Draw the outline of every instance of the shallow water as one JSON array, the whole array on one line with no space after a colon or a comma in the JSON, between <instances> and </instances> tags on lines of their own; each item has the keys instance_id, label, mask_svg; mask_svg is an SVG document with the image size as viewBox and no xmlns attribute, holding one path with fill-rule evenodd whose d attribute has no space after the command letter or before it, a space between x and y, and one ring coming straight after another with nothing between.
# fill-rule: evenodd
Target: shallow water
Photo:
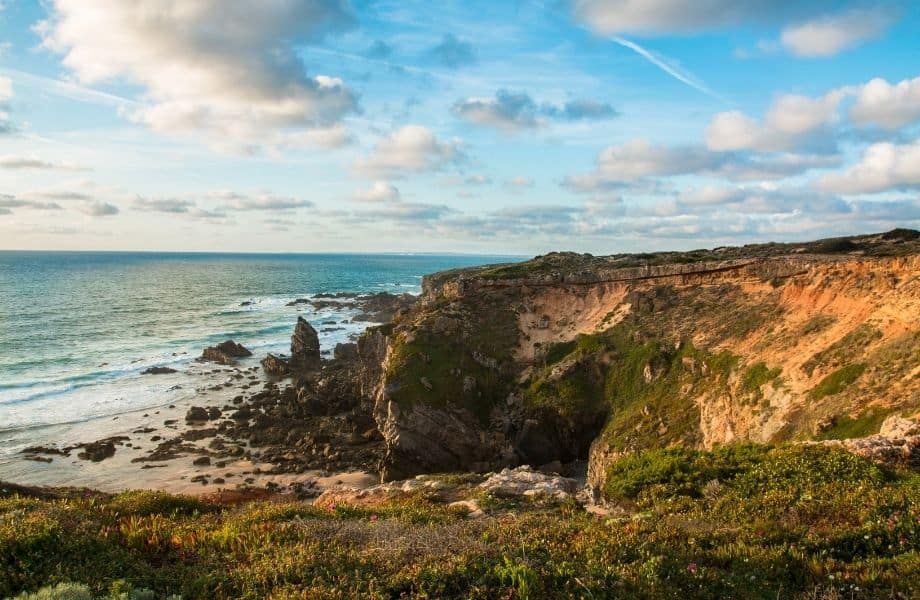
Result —
<instances>
[{"instance_id":1,"label":"shallow water","mask_svg":"<svg viewBox=\"0 0 920 600\"><path fill-rule=\"evenodd\" d=\"M253 365L268 352L287 352L297 314L303 314L319 332L324 353L364 329L368 323L352 323L354 308L331 308L316 312L309 305L285 306L288 301L325 292L419 292L422 275L443 269L514 260L507 257L411 255L290 255L0 252L0 455L18 451L24 444L43 440L57 425L103 418L190 399L204 384L193 363L204 347L231 338L254 350ZM165 364L181 371L171 376L140 375L144 368Z\"/></svg>"}]
</instances>

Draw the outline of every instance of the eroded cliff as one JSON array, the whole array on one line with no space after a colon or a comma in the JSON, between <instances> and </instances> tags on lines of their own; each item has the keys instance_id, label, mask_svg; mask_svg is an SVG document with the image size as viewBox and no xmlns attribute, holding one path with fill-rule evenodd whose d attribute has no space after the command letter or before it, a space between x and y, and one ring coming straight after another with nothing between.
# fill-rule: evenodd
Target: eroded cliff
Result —
<instances>
[{"instance_id":1,"label":"eroded cliff","mask_svg":"<svg viewBox=\"0 0 920 600\"><path fill-rule=\"evenodd\" d=\"M676 445L704 447L744 440L764 442L859 437L876 433L889 415L917 418L920 400L920 233L902 230L882 234L801 244L773 244L692 252L601 257L555 253L521 263L439 273L426 278L421 302L390 325L369 332L359 345L366 392L374 400L376 420L386 442L384 478L397 478L422 472L493 468L521 463L535 465L590 457L589 482L602 489L608 465L621 455L643 448Z\"/></svg>"}]
</instances>

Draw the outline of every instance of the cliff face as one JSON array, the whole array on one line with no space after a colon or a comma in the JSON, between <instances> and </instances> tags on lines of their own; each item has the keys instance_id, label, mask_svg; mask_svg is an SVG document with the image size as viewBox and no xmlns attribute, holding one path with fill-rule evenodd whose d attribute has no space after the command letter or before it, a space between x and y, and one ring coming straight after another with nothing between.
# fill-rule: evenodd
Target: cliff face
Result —
<instances>
[{"instance_id":1,"label":"cliff face","mask_svg":"<svg viewBox=\"0 0 920 600\"><path fill-rule=\"evenodd\" d=\"M518 463L540 464L589 457L589 483L602 488L608 463L625 453L643 448L679 444L698 447L747 440L764 442L859 437L878 432L885 418L894 414L916 419L920 405L920 243L912 231L798 245L770 245L680 254L602 257L555 253L525 263L441 273L426 278L421 302L389 326L369 333L359 346L378 424L387 443L384 478L408 476L419 472L493 468Z\"/></svg>"}]
</instances>

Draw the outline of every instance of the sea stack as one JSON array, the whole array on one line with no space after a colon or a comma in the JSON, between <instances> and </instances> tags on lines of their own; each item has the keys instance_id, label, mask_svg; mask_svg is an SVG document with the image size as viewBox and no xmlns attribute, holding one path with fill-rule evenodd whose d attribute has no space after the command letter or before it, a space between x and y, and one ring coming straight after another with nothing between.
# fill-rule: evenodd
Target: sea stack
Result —
<instances>
[{"instance_id":1,"label":"sea stack","mask_svg":"<svg viewBox=\"0 0 920 600\"><path fill-rule=\"evenodd\" d=\"M298 317L291 343L291 352L290 367L293 372L313 370L318 368L321 362L319 341L317 331L302 317Z\"/></svg>"}]
</instances>

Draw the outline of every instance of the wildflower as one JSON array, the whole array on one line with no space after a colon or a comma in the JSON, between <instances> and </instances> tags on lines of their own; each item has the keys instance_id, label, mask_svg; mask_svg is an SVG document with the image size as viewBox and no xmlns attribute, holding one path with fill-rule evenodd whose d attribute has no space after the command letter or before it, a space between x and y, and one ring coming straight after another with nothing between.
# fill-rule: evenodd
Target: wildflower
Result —
<instances>
[{"instance_id":1,"label":"wildflower","mask_svg":"<svg viewBox=\"0 0 920 600\"><path fill-rule=\"evenodd\" d=\"M687 568L690 573L695 574L697 573L698 567L696 562L693 562L689 563Z\"/></svg>"},{"instance_id":2,"label":"wildflower","mask_svg":"<svg viewBox=\"0 0 920 600\"><path fill-rule=\"evenodd\" d=\"M369 516L369 520L372 521L376 521L378 520L378 516L376 514L372 514Z\"/></svg>"}]
</instances>

